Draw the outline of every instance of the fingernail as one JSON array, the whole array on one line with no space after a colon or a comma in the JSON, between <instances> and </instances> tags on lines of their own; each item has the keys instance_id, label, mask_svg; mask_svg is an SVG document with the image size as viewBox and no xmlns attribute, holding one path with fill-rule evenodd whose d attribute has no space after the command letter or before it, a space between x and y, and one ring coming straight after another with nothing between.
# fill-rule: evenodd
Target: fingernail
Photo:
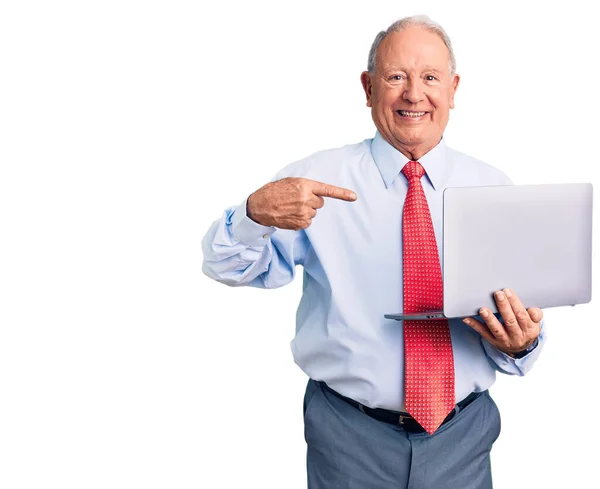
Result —
<instances>
[{"instance_id":1,"label":"fingernail","mask_svg":"<svg viewBox=\"0 0 600 489\"><path fill-rule=\"evenodd\" d=\"M507 288L503 290L505 291L504 292L507 298L510 298L512 295L511 289Z\"/></svg>"},{"instance_id":2,"label":"fingernail","mask_svg":"<svg viewBox=\"0 0 600 489\"><path fill-rule=\"evenodd\" d=\"M505 297L503 292L501 291L497 291L495 295L498 300L504 300Z\"/></svg>"},{"instance_id":3,"label":"fingernail","mask_svg":"<svg viewBox=\"0 0 600 489\"><path fill-rule=\"evenodd\" d=\"M354 193L350 193L350 197L352 200L356 200L357 199L357 195Z\"/></svg>"},{"instance_id":4,"label":"fingernail","mask_svg":"<svg viewBox=\"0 0 600 489\"><path fill-rule=\"evenodd\" d=\"M464 318L462 321L467 324L469 324L469 322L470 322L468 318Z\"/></svg>"},{"instance_id":5,"label":"fingernail","mask_svg":"<svg viewBox=\"0 0 600 489\"><path fill-rule=\"evenodd\" d=\"M483 309L481 309L480 314L483 318L487 318L489 314L487 310Z\"/></svg>"}]
</instances>

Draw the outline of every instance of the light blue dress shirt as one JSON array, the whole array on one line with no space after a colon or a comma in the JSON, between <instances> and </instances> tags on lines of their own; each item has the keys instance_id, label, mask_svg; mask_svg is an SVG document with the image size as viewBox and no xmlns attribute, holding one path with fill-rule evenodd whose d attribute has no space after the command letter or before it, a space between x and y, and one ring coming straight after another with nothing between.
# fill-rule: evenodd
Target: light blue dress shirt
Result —
<instances>
[{"instance_id":1,"label":"light blue dress shirt","mask_svg":"<svg viewBox=\"0 0 600 489\"><path fill-rule=\"evenodd\" d=\"M302 177L354 190L359 197L354 203L328 198L307 229L298 232L259 225L246 216L246 199L240 205L226 209L221 218L213 223L202 242L204 256L203 273L226 285L276 288L288 284L295 278L297 264L303 266L303 292L297 311L296 333L291 345L294 361L311 378L324 381L333 389L369 407L404 411L404 388L403 322L383 318L384 314L403 311L402 256L402 211L408 185L400 171L409 160L376 133L374 138L339 148L322 151L287 166L273 178ZM514 359L495 348L458 318L449 321L454 355L456 400L461 400L473 391L484 391L494 383L496 371L523 376L531 367L544 345L543 329L536 347L522 359ZM512 182L501 172L493 167L447 147L443 138L439 144L419 160L426 172L422 184L429 204L439 250L442 242L442 194L445 187L462 186L507 185Z\"/></svg>"}]
</instances>

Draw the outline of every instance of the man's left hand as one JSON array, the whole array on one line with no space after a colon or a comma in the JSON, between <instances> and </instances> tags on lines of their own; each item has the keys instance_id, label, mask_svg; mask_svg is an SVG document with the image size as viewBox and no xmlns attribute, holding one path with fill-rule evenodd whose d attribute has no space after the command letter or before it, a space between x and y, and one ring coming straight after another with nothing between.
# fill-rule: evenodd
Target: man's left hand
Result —
<instances>
[{"instance_id":1,"label":"man's left hand","mask_svg":"<svg viewBox=\"0 0 600 489\"><path fill-rule=\"evenodd\" d=\"M536 308L526 309L515 293L508 288L493 294L498 310L504 321L504 326L490 310L482 307L479 312L486 324L471 318L466 318L462 320L471 327L498 349L512 356L530 347L540 335L540 325L543 315L542 309Z\"/></svg>"}]
</instances>

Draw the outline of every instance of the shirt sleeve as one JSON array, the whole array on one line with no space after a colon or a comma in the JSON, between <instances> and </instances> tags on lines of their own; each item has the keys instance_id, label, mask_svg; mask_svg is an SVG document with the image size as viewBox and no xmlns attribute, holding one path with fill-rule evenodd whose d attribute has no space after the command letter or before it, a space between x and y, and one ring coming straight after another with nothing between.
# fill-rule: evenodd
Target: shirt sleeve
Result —
<instances>
[{"instance_id":1,"label":"shirt sleeve","mask_svg":"<svg viewBox=\"0 0 600 489\"><path fill-rule=\"evenodd\" d=\"M531 351L521 358L514 358L499 350L488 342L485 338L481 337L481 340L488 359L493 367L500 372L510 375L524 376L530 370L540 354L546 340L546 334L544 326L545 319L542 319L540 326L540 332L536 346Z\"/></svg>"},{"instance_id":2,"label":"shirt sleeve","mask_svg":"<svg viewBox=\"0 0 600 489\"><path fill-rule=\"evenodd\" d=\"M249 218L246 211L247 198L239 205L226 209L221 218L213 222L202 241L202 248L204 257L202 270L205 275L228 286L242 286L246 285L261 288L278 288L294 280L296 264L303 264L308 242L304 231L293 231L260 225Z\"/></svg>"}]
</instances>

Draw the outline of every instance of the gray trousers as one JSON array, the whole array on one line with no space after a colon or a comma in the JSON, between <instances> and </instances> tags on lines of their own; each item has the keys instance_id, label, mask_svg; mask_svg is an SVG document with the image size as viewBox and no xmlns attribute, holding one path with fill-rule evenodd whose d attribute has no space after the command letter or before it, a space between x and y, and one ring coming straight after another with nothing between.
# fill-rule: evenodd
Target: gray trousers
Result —
<instances>
[{"instance_id":1,"label":"gray trousers","mask_svg":"<svg viewBox=\"0 0 600 489\"><path fill-rule=\"evenodd\" d=\"M455 415L452 420L441 427L432 435L425 433L408 433L400 427L373 419L310 379L307 386L304 401L305 439L307 443L307 467L308 489L491 489L492 485L490 451L500 432L500 415L497 407L487 391Z\"/></svg>"}]
</instances>

